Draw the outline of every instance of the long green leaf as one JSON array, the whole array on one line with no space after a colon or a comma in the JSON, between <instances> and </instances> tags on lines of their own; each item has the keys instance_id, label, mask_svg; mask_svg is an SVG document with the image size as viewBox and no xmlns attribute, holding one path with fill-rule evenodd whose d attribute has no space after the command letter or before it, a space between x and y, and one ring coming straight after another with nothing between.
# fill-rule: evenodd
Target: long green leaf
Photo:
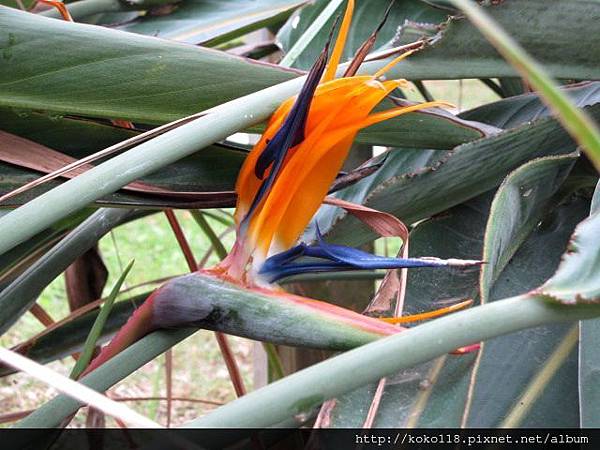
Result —
<instances>
[{"instance_id":1,"label":"long green leaf","mask_svg":"<svg viewBox=\"0 0 600 450\"><path fill-rule=\"evenodd\" d=\"M10 133L33 141L78 159L139 134L135 131L79 118L67 117L30 110L22 110L10 108L0 108L0 129Z\"/></svg>"},{"instance_id":2,"label":"long green leaf","mask_svg":"<svg viewBox=\"0 0 600 450\"><path fill-rule=\"evenodd\" d=\"M587 219L579 224L574 233L569 244L568 250L554 276L541 286L537 291L540 295L546 296L562 303L573 304L584 302L600 303L600 238L600 211L596 211Z\"/></svg>"},{"instance_id":3,"label":"long green leaf","mask_svg":"<svg viewBox=\"0 0 600 450\"><path fill-rule=\"evenodd\" d=\"M483 260L487 262L481 269L480 294L482 304L488 301L492 286L509 261L549 209L549 201L560 187L576 161L578 155L567 155L537 159L521 166L507 177L499 188L492 204L484 240Z\"/></svg>"},{"instance_id":4,"label":"long green leaf","mask_svg":"<svg viewBox=\"0 0 600 450\"><path fill-rule=\"evenodd\" d=\"M281 102L297 92L304 81L302 77L271 87L259 92L241 97L204 112L203 116L141 144L122 154L47 192L0 219L0 226L4 231L0 238L0 254L4 253L56 221L135 180L193 153L238 131L265 120Z\"/></svg>"},{"instance_id":5,"label":"long green leaf","mask_svg":"<svg viewBox=\"0 0 600 450\"><path fill-rule=\"evenodd\" d=\"M528 122L537 120L541 118L551 116L552 112L536 93L526 93L483 105L460 114L459 118L481 122L504 129L513 128ZM600 102L600 82L594 81L590 82L584 82L563 86L559 88L579 107L585 107Z\"/></svg>"},{"instance_id":6,"label":"long green leaf","mask_svg":"<svg viewBox=\"0 0 600 450\"><path fill-rule=\"evenodd\" d=\"M333 18L335 12L345 0L335 0L325 4L325 6L314 19L309 24L307 28L301 31L301 36L296 41L292 47L286 50L286 53L280 62L280 65L287 67L291 66L297 60L299 55L305 50L314 39L317 34L322 30L327 31L325 25L329 21ZM300 17L296 16L293 20L295 23L300 21ZM312 62L308 67L309 69L312 65ZM318 46L314 45L316 49Z\"/></svg>"},{"instance_id":7,"label":"long green leaf","mask_svg":"<svg viewBox=\"0 0 600 450\"><path fill-rule=\"evenodd\" d=\"M585 45L581 45L581 30L595 30L600 17L597 2L593 0L553 0L550 7L547 0L512 0L499 2L487 2L486 13L524 47L526 51L548 70L549 74L556 78L582 80L600 79L600 69L596 63L600 56L600 34L591 32L586 34ZM442 26L442 32L431 45L399 64L392 75L412 79L443 79L517 77L521 73L500 56L496 50L473 24L458 15Z\"/></svg>"},{"instance_id":8,"label":"long green leaf","mask_svg":"<svg viewBox=\"0 0 600 450\"><path fill-rule=\"evenodd\" d=\"M328 398L339 395L387 375L444 354L456 348L478 341L542 324L596 317L600 312L597 305L586 305L568 306L551 303L537 297L522 296L497 302L439 319L389 338L382 339L319 364L246 396L187 426L240 427L247 426L262 427L269 426L310 409ZM83 384L100 391L107 389L139 367L192 333L191 328L168 332L155 332L133 345L81 380ZM57 426L61 420L76 411L80 404L66 396L58 396L18 424L22 427L48 427Z\"/></svg>"},{"instance_id":9,"label":"long green leaf","mask_svg":"<svg viewBox=\"0 0 600 450\"><path fill-rule=\"evenodd\" d=\"M87 208L58 222L37 234L30 239L20 244L4 254L0 255L0 289L4 288L9 282L15 278L68 232L77 226L94 212L92 208ZM9 210L0 210L0 217L9 213Z\"/></svg>"},{"instance_id":10,"label":"long green leaf","mask_svg":"<svg viewBox=\"0 0 600 450\"><path fill-rule=\"evenodd\" d=\"M209 278L196 275L189 275L168 283L169 294L181 302L188 300L191 306L196 305L202 308L195 312L212 309L213 313L196 321L195 326L259 340L286 343L299 346L332 350L346 349L378 338L380 334L358 330L344 321L332 321L326 318L324 313L304 310L295 310L290 304L278 299L267 298L231 285L220 283ZM15 350L38 362L49 362L81 350L86 337L98 315L98 311L94 310L74 319L57 325L38 336L17 346ZM148 294L141 295L116 302L101 333L101 342L105 341L117 331L129 318L135 307L147 298ZM0 366L0 377L13 373L8 369ZM188 321L193 319L194 312L191 308L183 319ZM270 313L264 314L267 309Z\"/></svg>"},{"instance_id":11,"label":"long green leaf","mask_svg":"<svg viewBox=\"0 0 600 450\"><path fill-rule=\"evenodd\" d=\"M0 239L0 254L29 238L49 225L96 200L143 176L153 172L219 140L223 139L237 131L267 118L279 103L296 92L302 82L300 78L278 85L263 91L240 98L213 109L198 119L141 144L126 152L45 193L0 219L0 226L4 231Z\"/></svg>"},{"instance_id":12,"label":"long green leaf","mask_svg":"<svg viewBox=\"0 0 600 450\"><path fill-rule=\"evenodd\" d=\"M593 121L580 109L575 106L569 99L556 85L544 68L531 58L518 42L482 10L469 0L453 0L454 4L463 10L468 17L497 49L536 90L555 113L561 122L581 146L595 164L600 172L600 131ZM598 11L596 3L596 12Z\"/></svg>"},{"instance_id":13,"label":"long green leaf","mask_svg":"<svg viewBox=\"0 0 600 450\"><path fill-rule=\"evenodd\" d=\"M283 22L293 11L307 2L307 0L262 0L256 1L234 0L218 1L188 0L183 2L172 12L166 15L141 17L119 27L120 30L159 37L166 39L196 44L215 45L245 34L253 30Z\"/></svg>"},{"instance_id":14,"label":"long green leaf","mask_svg":"<svg viewBox=\"0 0 600 450\"><path fill-rule=\"evenodd\" d=\"M196 330L193 329L183 329L179 330L155 332L134 344L116 357L109 361L100 368L79 380L80 383L100 392L105 391L117 382L123 379L142 366L189 336ZM58 427L63 419L76 412L82 404L76 400L66 395L60 395L16 424L16 427L26 428L39 427ZM37 438L32 435L32 439Z\"/></svg>"},{"instance_id":15,"label":"long green leaf","mask_svg":"<svg viewBox=\"0 0 600 450\"><path fill-rule=\"evenodd\" d=\"M253 393L194 423L201 426L268 426L309 409L330 397L339 395L399 370L431 359L461 346L523 329L556 322L589 318L600 314L597 304L562 305L532 294L528 294L474 308L414 328L334 358ZM210 278L193 274L181 278L168 289L160 290L162 296L186 298L194 293L203 292L203 298L208 299L207 294L214 292L218 301L210 308L206 302L190 303L183 315L198 325L210 316L219 318L222 323L232 323L244 328L251 327L259 336L267 327L260 324L267 318L257 296L254 301L240 303L250 311L254 308L257 315L251 320L243 320L238 316L224 313L221 308L226 308L230 300L240 306L239 293ZM154 342L156 332L113 359L86 378L96 389L105 389L119 380L118 376L129 372L159 350L164 350L167 341ZM50 426L75 410L79 404L60 397L38 410L33 416L25 420L22 425ZM308 312L280 301L269 302L271 308L291 308L283 315L289 320L278 324L282 329L278 339L287 339L286 334L297 328L306 333L307 316L304 320L294 320L291 314ZM142 354L115 371L114 364L131 355L134 348ZM318 344L325 342L322 337L317 337ZM323 320L322 314L315 314L319 321ZM215 314L212 308L219 308L221 312ZM143 346L153 341L151 349ZM318 331L322 332L327 329L319 326ZM352 378L342 375L352 373ZM186 331L177 337L190 333Z\"/></svg>"},{"instance_id":16,"label":"long green leaf","mask_svg":"<svg viewBox=\"0 0 600 450\"><path fill-rule=\"evenodd\" d=\"M35 363L20 355L4 348L0 348L0 361L23 371L40 381L51 386L64 393L83 402L88 403L98 409L119 419L139 427L156 428L160 428L160 426L144 416L130 409L125 406L110 399L48 368Z\"/></svg>"},{"instance_id":17,"label":"long green leaf","mask_svg":"<svg viewBox=\"0 0 600 450\"><path fill-rule=\"evenodd\" d=\"M95 348L102 333L107 320L111 312L114 303L119 293L121 287L133 265L134 261L133 259L125 268L110 293L106 300L102 305L98 315L84 343L83 349L77 361L70 374L70 378L77 379L81 375L92 359Z\"/></svg>"},{"instance_id":18,"label":"long green leaf","mask_svg":"<svg viewBox=\"0 0 600 450\"><path fill-rule=\"evenodd\" d=\"M0 50L4 56L0 72L0 106L41 110L114 119L124 119L146 123L165 123L298 76L296 71L233 56L226 53L95 26L50 19L0 6Z\"/></svg>"},{"instance_id":19,"label":"long green leaf","mask_svg":"<svg viewBox=\"0 0 600 450\"><path fill-rule=\"evenodd\" d=\"M463 426L496 427L516 403L524 388L538 373L541 361L549 359L555 346L559 344L567 329L564 325L557 324L526 330L497 338L485 344L479 352L461 356L447 355L389 376L380 404L374 427L458 427ZM511 260L495 286L491 300L525 292L543 282L554 271L574 226L585 214L586 202L581 201L563 206L559 211L550 213ZM486 223L492 195L486 194L417 225L411 234L411 254L415 257L430 254L480 259ZM476 298L478 290L478 274L474 272L460 273L432 273L425 269L410 270L405 303L406 314L425 311L466 298ZM522 198L526 205L536 197L549 211L547 190L551 192L559 188L565 173L550 182L539 176L539 172L551 173L545 161L553 161L558 175L568 169L570 157L565 156L562 161L549 158L527 164L513 173L503 184L496 197L490 221L514 217L513 234L518 237L527 232L528 219L536 210L524 215L526 208L515 207L514 202L507 201L513 188L527 178L526 173L531 170L533 177L527 188L533 188L530 196ZM526 415L524 426L574 426L577 422L577 393L574 384L578 352L572 352L565 363L550 381L531 414ZM331 415L331 427L359 427L364 423L368 403L376 386L370 385L337 399L336 406ZM560 411L547 406L563 400L563 406ZM490 231L498 229L488 224L487 241L494 241ZM511 249L512 241L501 240L507 248ZM477 377L473 373L477 359ZM504 256L504 248L500 247L498 252ZM523 231L518 226L519 222L525 226ZM496 264L491 259L486 266Z\"/></svg>"},{"instance_id":20,"label":"long green leaf","mask_svg":"<svg viewBox=\"0 0 600 450\"><path fill-rule=\"evenodd\" d=\"M470 372L476 353L468 355L456 356L447 355L401 371L388 377L373 427L459 427L463 411L464 399L467 393ZM483 234L491 197L486 194L448 210L439 216L422 222L415 226L410 235L410 256L438 255L443 258L450 257L480 260ZM403 311L403 315L419 313L447 305L450 298L454 302L462 299L475 298L477 294L478 271L474 270L462 272L450 271L431 271L427 269L414 269L409 271ZM374 383L337 398L335 407L331 413L330 426L334 428L362 427L366 419L369 406L378 383Z\"/></svg>"},{"instance_id":21,"label":"long green leaf","mask_svg":"<svg viewBox=\"0 0 600 450\"><path fill-rule=\"evenodd\" d=\"M139 180L151 187L174 191L170 194L162 194L156 191L140 192L125 190L110 194L96 201L96 205L109 206L122 206L152 209L167 207L177 208L220 207L229 207L235 204L234 184L240 168L247 153L237 148L219 144L207 146L201 153L194 154L166 166L159 171L144 176ZM7 193L39 177L39 172L31 169L0 162L0 193ZM63 180L57 179L4 201L2 206L6 208L19 206L41 194L61 184ZM55 153L47 155L49 159L54 158ZM28 147L23 145L22 152L26 152ZM33 159L30 163L36 164L38 159Z\"/></svg>"},{"instance_id":22,"label":"long green leaf","mask_svg":"<svg viewBox=\"0 0 600 450\"><path fill-rule=\"evenodd\" d=\"M522 209L514 207L514 202L507 201L511 190L524 178L527 171L532 171L532 178L545 167L532 162L513 174L496 196L486 230L486 252L498 267L496 277L486 277L482 273L481 290L485 301L492 303L507 296L529 291L550 277L558 265L562 254L577 222L585 217L588 202L579 200L571 200L557 208L553 208L553 200L543 195L543 177L529 183L528 189L534 188L530 195L536 196L535 191L539 191L538 199L547 210L543 218L537 222L532 230L531 223L539 207L532 206L526 196L522 201L526 211L519 219ZM511 414L531 384L540 374L545 363L552 360L555 351L572 328L563 323L529 329L485 343L479 352L476 364L469 376L469 395L463 399L463 414L460 424L468 427L499 426L507 415ZM513 425L526 427L547 426L559 427L575 426L578 421L576 380L577 366L577 350L571 349L564 359L543 377L543 394L534 400L528 395L528 413L521 416ZM499 219L506 222L506 217L514 218L507 233L497 226ZM515 253L513 241L520 242L529 228L531 232ZM549 406L561 401L563 406L558 413ZM500 246L489 244L504 238ZM561 162L555 161L559 170ZM508 262L507 256L514 253Z\"/></svg>"}]
</instances>

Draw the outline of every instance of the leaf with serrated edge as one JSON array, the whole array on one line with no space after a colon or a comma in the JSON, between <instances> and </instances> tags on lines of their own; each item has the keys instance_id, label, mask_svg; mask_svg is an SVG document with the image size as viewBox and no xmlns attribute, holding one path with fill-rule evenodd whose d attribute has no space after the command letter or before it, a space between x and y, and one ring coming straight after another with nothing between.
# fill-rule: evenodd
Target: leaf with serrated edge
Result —
<instances>
[{"instance_id":1,"label":"leaf with serrated edge","mask_svg":"<svg viewBox=\"0 0 600 450\"><path fill-rule=\"evenodd\" d=\"M580 354L579 367L579 389L580 411L580 426L585 428L594 427L600 427L600 354L597 349L600 348L600 319L595 319L580 322L580 333L579 350ZM595 190L591 207L591 214L598 214L600 211L600 180Z\"/></svg>"}]
</instances>

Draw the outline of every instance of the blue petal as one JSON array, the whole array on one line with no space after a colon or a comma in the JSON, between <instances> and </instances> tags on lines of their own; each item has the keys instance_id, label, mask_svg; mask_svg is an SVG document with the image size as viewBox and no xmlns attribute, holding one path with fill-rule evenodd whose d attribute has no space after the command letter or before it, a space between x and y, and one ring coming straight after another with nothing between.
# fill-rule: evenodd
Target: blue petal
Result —
<instances>
[{"instance_id":1,"label":"blue petal","mask_svg":"<svg viewBox=\"0 0 600 450\"><path fill-rule=\"evenodd\" d=\"M390 269L425 267L433 267L448 266L447 261L432 259L382 257L355 248L332 244L328 244L323 240L317 226L317 243L310 246L302 243L286 251L267 258L259 272L270 282L274 282L282 278L301 273L310 273L357 270ZM314 258L307 261L300 258Z\"/></svg>"}]
</instances>

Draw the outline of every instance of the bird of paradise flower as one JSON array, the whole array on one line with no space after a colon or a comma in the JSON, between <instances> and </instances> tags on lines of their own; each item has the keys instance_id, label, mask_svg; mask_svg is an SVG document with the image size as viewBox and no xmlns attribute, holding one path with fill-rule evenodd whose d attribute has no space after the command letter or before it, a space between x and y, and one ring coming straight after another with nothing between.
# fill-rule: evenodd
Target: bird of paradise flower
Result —
<instances>
[{"instance_id":1,"label":"bird of paradise flower","mask_svg":"<svg viewBox=\"0 0 600 450\"><path fill-rule=\"evenodd\" d=\"M374 112L374 108L395 89L407 85L406 79L383 80L385 74L400 61L408 56L410 52L403 53L372 75L355 75L373 42L378 29L359 50L341 78L336 76L353 14L354 0L349 0L331 56L328 60L331 37L309 72L299 94L283 102L271 117L261 138L246 158L236 184L238 198L235 212L236 240L231 252L218 266L201 271L203 276L214 277L303 307L316 309L325 316L333 317L382 336L399 332L399 328L391 324L322 302L289 294L272 284L282 278L299 273L350 270L456 266L463 267L477 265L480 261L428 258L398 258L377 256L354 248L326 243L317 228L317 241L311 245L297 241L324 200L331 184L339 172L358 131L373 124L414 111L448 105L443 102L429 102ZM164 317L168 312L178 308L163 287L154 292L135 313L111 342L89 366L86 374L152 330L163 327L184 326L194 321ZM450 312L468 304L464 303L413 316L407 320L421 320ZM397 323L403 320L387 320Z\"/></svg>"}]
</instances>

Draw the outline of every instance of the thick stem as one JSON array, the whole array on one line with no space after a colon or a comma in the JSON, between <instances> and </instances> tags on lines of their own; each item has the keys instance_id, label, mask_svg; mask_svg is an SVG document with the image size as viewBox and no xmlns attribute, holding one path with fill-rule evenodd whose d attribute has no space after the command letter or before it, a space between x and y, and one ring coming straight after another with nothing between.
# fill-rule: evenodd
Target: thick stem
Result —
<instances>
[{"instance_id":1,"label":"thick stem","mask_svg":"<svg viewBox=\"0 0 600 450\"><path fill-rule=\"evenodd\" d=\"M206 427L262 427L283 422L304 409L308 409L328 398L332 398L384 377L442 355L456 348L524 329L556 322L587 319L600 316L600 305L562 305L550 302L538 297L520 296L461 311L350 351L330 359L249 394L203 418L190 422L187 426ZM193 333L195 328L155 332L137 342L79 381L99 391L104 391L180 341ZM76 411L82 405L77 401L65 395L60 395L17 424L18 427L56 427L63 418Z\"/></svg>"},{"instance_id":2,"label":"thick stem","mask_svg":"<svg viewBox=\"0 0 600 450\"><path fill-rule=\"evenodd\" d=\"M600 305L586 305L566 306L537 297L519 296L456 313L410 329L342 354L297 373L236 400L197 420L187 423L185 427L267 427L312 408L326 400L346 393L381 378L445 354L457 348L521 330L555 322L583 319L600 316Z\"/></svg>"}]
</instances>

